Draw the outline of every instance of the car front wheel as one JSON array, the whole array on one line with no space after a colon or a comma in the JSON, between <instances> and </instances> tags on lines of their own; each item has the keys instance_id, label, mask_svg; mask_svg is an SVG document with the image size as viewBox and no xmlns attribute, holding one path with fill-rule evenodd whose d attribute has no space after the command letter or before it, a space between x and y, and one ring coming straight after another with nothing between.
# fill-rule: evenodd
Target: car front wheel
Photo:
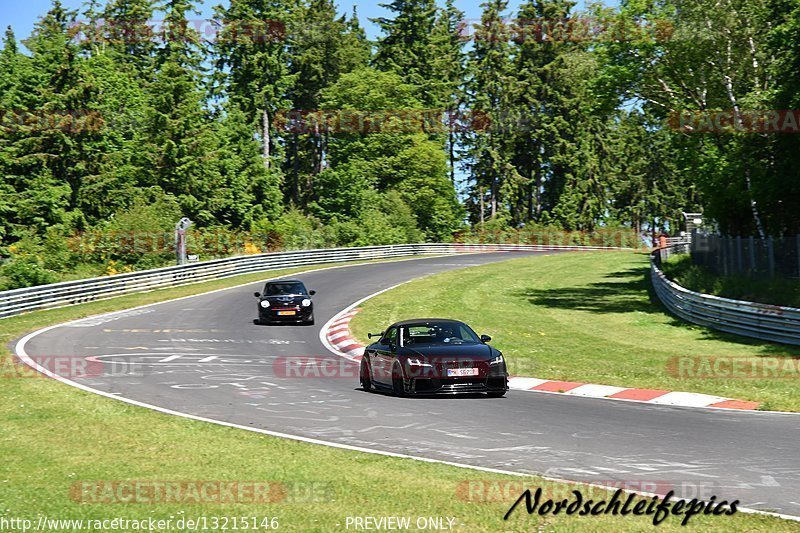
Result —
<instances>
[{"instance_id":1,"label":"car front wheel","mask_svg":"<svg viewBox=\"0 0 800 533\"><path fill-rule=\"evenodd\" d=\"M392 386L393 392L396 396L400 397L405 396L404 377L400 365L396 364L393 368L392 373Z\"/></svg>"}]
</instances>

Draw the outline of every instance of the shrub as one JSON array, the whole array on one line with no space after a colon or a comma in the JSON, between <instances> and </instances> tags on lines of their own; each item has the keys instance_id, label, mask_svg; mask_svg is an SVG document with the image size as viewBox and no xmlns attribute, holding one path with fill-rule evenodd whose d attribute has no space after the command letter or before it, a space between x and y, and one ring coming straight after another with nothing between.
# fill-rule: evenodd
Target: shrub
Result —
<instances>
[{"instance_id":1,"label":"shrub","mask_svg":"<svg viewBox=\"0 0 800 533\"><path fill-rule=\"evenodd\" d=\"M3 265L0 272L6 280L3 290L9 290L19 288L28 287L53 283L57 281L57 275L53 272L44 268L38 260L31 256L13 258Z\"/></svg>"}]
</instances>

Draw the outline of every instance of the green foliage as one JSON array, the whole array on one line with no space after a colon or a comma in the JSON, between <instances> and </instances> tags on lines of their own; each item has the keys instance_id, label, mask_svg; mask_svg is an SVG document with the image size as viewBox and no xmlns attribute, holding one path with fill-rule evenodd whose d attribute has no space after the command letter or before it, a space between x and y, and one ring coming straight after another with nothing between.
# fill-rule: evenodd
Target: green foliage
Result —
<instances>
[{"instance_id":1,"label":"green foliage","mask_svg":"<svg viewBox=\"0 0 800 533\"><path fill-rule=\"evenodd\" d=\"M56 0L35 26L22 51L10 27L5 31L0 59L0 250L36 248L42 268L68 276L67 270L110 272L169 263L173 258L170 238L141 250L116 242L113 232L168 232L181 215L192 218L191 246L205 258L253 250L449 239L468 222L499 239L527 239L529 228L553 228L594 236L617 226L636 234L679 231L684 210L701 210L726 233L800 233L800 175L795 160L800 148L799 136L741 132L698 134L676 129L677 116L686 111L797 109L800 59L800 2L796 0L623 1L616 8L594 3L579 11L574 0L525 0L510 23L507 0L487 0L479 23L468 29L453 1L396 0L386 5L389 15L376 20L381 34L373 50L355 12L342 17L334 0L265 1L233 0L215 9L220 25L212 44L203 40L189 20L196 16L197 0L112 0L88 2L80 16ZM283 120L290 109L347 113L363 121L313 124ZM421 128L420 110L473 117L451 127ZM586 19L602 21L587 40L566 30L579 30ZM540 21L562 21L562 33L538 28ZM165 15L164 27L151 26L156 8Z\"/></svg>"},{"instance_id":2,"label":"green foliage","mask_svg":"<svg viewBox=\"0 0 800 533\"><path fill-rule=\"evenodd\" d=\"M562 246L595 246L642 249L642 243L639 235L629 228L618 226L605 226L596 228L590 232L566 230L557 224L530 223L520 228L510 228L506 220L501 217L497 217L487 220L483 227L459 233L456 238L457 242L472 243L501 243L529 245Z\"/></svg>"},{"instance_id":3,"label":"green foliage","mask_svg":"<svg viewBox=\"0 0 800 533\"><path fill-rule=\"evenodd\" d=\"M0 270L0 274L6 279L1 290L8 290L25 287L48 284L56 281L57 277L52 271L45 269L41 263L32 257L27 257L23 258L15 258L4 264Z\"/></svg>"}]
</instances>

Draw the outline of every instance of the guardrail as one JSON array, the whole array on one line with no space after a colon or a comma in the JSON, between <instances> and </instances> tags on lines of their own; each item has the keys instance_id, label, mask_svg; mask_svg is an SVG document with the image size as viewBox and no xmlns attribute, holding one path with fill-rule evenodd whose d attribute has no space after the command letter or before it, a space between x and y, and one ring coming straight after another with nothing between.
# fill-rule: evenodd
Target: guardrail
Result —
<instances>
[{"instance_id":1,"label":"guardrail","mask_svg":"<svg viewBox=\"0 0 800 533\"><path fill-rule=\"evenodd\" d=\"M685 248L689 244L684 242L658 249L652 253L650 259L652 283L656 294L660 300L671 313L689 322L726 332L763 340L795 345L800 345L800 309L724 298L691 291L668 279L661 269L661 261Z\"/></svg>"},{"instance_id":2,"label":"guardrail","mask_svg":"<svg viewBox=\"0 0 800 533\"><path fill-rule=\"evenodd\" d=\"M426 244L392 245L293 251L244 256L88 279L64 282L0 292L0 319L29 311L67 306L133 293L218 279L254 272L324 263L353 261L418 255L468 253L492 251L590 250L611 249L601 247L519 245L499 245L432 243Z\"/></svg>"}]
</instances>

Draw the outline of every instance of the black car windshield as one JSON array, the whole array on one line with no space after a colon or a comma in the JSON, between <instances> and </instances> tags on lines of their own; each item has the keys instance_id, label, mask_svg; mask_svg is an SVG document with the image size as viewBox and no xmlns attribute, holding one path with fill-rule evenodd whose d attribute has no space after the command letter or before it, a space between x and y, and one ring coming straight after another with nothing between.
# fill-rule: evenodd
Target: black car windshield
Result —
<instances>
[{"instance_id":1,"label":"black car windshield","mask_svg":"<svg viewBox=\"0 0 800 533\"><path fill-rule=\"evenodd\" d=\"M288 282L284 283L269 283L265 286L264 293L265 296L293 295L297 294L302 295L306 295L307 293L305 286L299 282Z\"/></svg>"},{"instance_id":2,"label":"black car windshield","mask_svg":"<svg viewBox=\"0 0 800 533\"><path fill-rule=\"evenodd\" d=\"M465 324L461 323L445 322L430 322L432 323L412 324L402 326L401 330L403 345L422 345L422 344L433 345L476 344L481 342L480 339L474 331Z\"/></svg>"}]
</instances>

